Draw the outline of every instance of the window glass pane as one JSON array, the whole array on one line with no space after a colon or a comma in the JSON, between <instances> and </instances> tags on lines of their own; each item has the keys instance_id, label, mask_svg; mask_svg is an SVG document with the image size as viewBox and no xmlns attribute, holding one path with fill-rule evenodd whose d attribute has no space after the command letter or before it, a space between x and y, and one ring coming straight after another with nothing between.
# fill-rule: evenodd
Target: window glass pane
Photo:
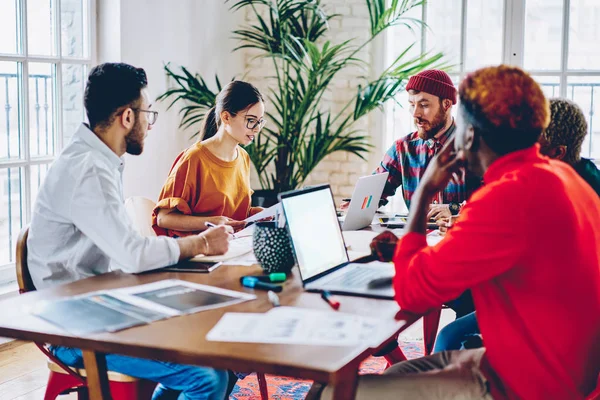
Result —
<instances>
[{"instance_id":1,"label":"window glass pane","mask_svg":"<svg viewBox=\"0 0 600 400\"><path fill-rule=\"evenodd\" d=\"M17 0L0 0L0 53L5 53L12 54L16 53L19 48L18 43L18 24L19 18L18 13Z\"/></svg>"},{"instance_id":2,"label":"window glass pane","mask_svg":"<svg viewBox=\"0 0 600 400\"><path fill-rule=\"evenodd\" d=\"M460 71L461 27L461 20L462 0L434 0L427 2L427 8L426 21L429 27L427 30L426 41L427 50L432 49L436 52L442 52L446 55L445 60L448 64L452 65L454 71Z\"/></svg>"},{"instance_id":3,"label":"window glass pane","mask_svg":"<svg viewBox=\"0 0 600 400\"><path fill-rule=\"evenodd\" d=\"M600 2L596 0L571 0L570 5L569 46L568 65L569 69L600 70L600 52L597 51L598 43L600 43Z\"/></svg>"},{"instance_id":4,"label":"window glass pane","mask_svg":"<svg viewBox=\"0 0 600 400\"><path fill-rule=\"evenodd\" d=\"M398 25L388 28L387 35L388 35L387 44L386 61L388 64L393 62L403 52L411 45L415 43L409 52L405 55L404 60L409 60L421 55L422 45L421 40L422 36L421 33L423 28L412 31L407 27L403 25ZM421 20L422 16L422 6L418 6L413 8L404 15L408 18L413 18Z\"/></svg>"},{"instance_id":5,"label":"window glass pane","mask_svg":"<svg viewBox=\"0 0 600 400\"><path fill-rule=\"evenodd\" d=\"M46 176L51 164L48 163L46 164L31 165L30 169L31 173L30 185L31 191L32 205L34 204L40 187Z\"/></svg>"},{"instance_id":6,"label":"window glass pane","mask_svg":"<svg viewBox=\"0 0 600 400\"><path fill-rule=\"evenodd\" d=\"M16 241L20 230L25 220L24 212L24 201L23 174L21 168L0 168L0 265L8 264L14 262Z\"/></svg>"},{"instance_id":7,"label":"window glass pane","mask_svg":"<svg viewBox=\"0 0 600 400\"><path fill-rule=\"evenodd\" d=\"M21 106L20 88L22 87L22 77L20 64L12 62L0 62L0 160L20 158L22 153L20 148L21 136L22 131L20 114Z\"/></svg>"},{"instance_id":8,"label":"window glass pane","mask_svg":"<svg viewBox=\"0 0 600 400\"><path fill-rule=\"evenodd\" d=\"M524 64L525 68L531 70L559 70L561 66L562 19L563 13L563 0L526 0Z\"/></svg>"},{"instance_id":9,"label":"window glass pane","mask_svg":"<svg viewBox=\"0 0 600 400\"><path fill-rule=\"evenodd\" d=\"M61 51L63 56L67 57L84 58L88 56L88 11L87 6L88 0L61 0Z\"/></svg>"},{"instance_id":10,"label":"window glass pane","mask_svg":"<svg viewBox=\"0 0 600 400\"><path fill-rule=\"evenodd\" d=\"M63 145L67 145L80 124L84 121L84 109L83 102L84 86L86 79L87 69L84 65L68 64L62 64L62 96L63 118Z\"/></svg>"},{"instance_id":11,"label":"window glass pane","mask_svg":"<svg viewBox=\"0 0 600 400\"><path fill-rule=\"evenodd\" d=\"M484 66L501 64L502 60L504 0L469 0L467 11L465 71L471 71Z\"/></svg>"},{"instance_id":12,"label":"window glass pane","mask_svg":"<svg viewBox=\"0 0 600 400\"><path fill-rule=\"evenodd\" d=\"M56 12L54 0L27 0L27 19L28 41L28 53L32 55L56 55L56 42L55 37L56 33L55 22Z\"/></svg>"},{"instance_id":13,"label":"window glass pane","mask_svg":"<svg viewBox=\"0 0 600 400\"><path fill-rule=\"evenodd\" d=\"M560 77L556 76L532 76L541 86L543 90L546 97L548 98L559 97L560 95Z\"/></svg>"},{"instance_id":14,"label":"window glass pane","mask_svg":"<svg viewBox=\"0 0 600 400\"><path fill-rule=\"evenodd\" d=\"M55 76L55 65L47 63L29 63L29 126L30 152L31 156L42 156L54 154L54 98Z\"/></svg>"},{"instance_id":15,"label":"window glass pane","mask_svg":"<svg viewBox=\"0 0 600 400\"><path fill-rule=\"evenodd\" d=\"M600 159L600 77L569 77L567 81L567 98L571 99L577 103L582 109L586 117L590 134L586 138L582 147L582 156L588 158Z\"/></svg>"}]
</instances>

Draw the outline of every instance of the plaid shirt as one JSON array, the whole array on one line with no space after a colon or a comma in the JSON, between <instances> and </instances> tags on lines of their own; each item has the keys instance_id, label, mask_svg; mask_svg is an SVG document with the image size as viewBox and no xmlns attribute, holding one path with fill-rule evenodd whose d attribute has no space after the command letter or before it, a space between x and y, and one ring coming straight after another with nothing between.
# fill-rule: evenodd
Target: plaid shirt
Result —
<instances>
[{"instance_id":1,"label":"plaid shirt","mask_svg":"<svg viewBox=\"0 0 600 400\"><path fill-rule=\"evenodd\" d=\"M386 153L375 173L389 172L388 180L383 191L382 200L394 195L398 187L402 186L403 197L407 206L410 207L410 201L430 161L441 149L454 132L457 126L453 123L449 129L438 139L434 138L426 140L419 138L417 131L396 141ZM458 184L450 182L443 192L439 193L434 202L440 203L462 202L468 199L473 192L481 186L481 180L467 173L466 179Z\"/></svg>"}]
</instances>

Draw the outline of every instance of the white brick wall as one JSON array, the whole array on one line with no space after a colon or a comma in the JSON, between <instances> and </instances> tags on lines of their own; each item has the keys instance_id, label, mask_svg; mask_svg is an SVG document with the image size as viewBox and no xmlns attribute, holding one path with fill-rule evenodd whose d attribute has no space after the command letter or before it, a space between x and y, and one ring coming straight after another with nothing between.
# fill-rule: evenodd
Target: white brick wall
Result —
<instances>
[{"instance_id":1,"label":"white brick wall","mask_svg":"<svg viewBox=\"0 0 600 400\"><path fill-rule=\"evenodd\" d=\"M330 182L337 202L342 198L351 196L357 178L371 172L375 165L369 165L357 157L348 153L334 153L320 163L313 173L309 177L305 185ZM336 44L348 39L357 38L354 44L359 45L369 38L369 14L364 0L323 0L322 4L329 13L341 14L330 22L330 29L325 38ZM354 98L357 90L357 77L370 75L373 71L350 67L339 72L331 84L330 90L323 96L322 106L335 112L341 109L349 99ZM251 60L257 53L250 50L245 50L245 79L256 85L263 93L267 93L266 89L269 82L266 78L275 74L271 60L261 59ZM372 144L381 139L381 134L374 129L369 117L365 117L352 127L370 135ZM357 55L370 65L374 49L369 45ZM260 187L254 175L252 185L256 188ZM250 12L245 17L249 20Z\"/></svg>"}]
</instances>

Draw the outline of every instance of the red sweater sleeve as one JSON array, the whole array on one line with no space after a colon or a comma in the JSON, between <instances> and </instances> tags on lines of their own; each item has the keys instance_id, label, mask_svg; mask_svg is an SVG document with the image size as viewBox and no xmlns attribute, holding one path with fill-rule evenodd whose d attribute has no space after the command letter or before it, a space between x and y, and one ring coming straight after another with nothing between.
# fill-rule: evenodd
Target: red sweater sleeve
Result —
<instances>
[{"instance_id":1,"label":"red sweater sleeve","mask_svg":"<svg viewBox=\"0 0 600 400\"><path fill-rule=\"evenodd\" d=\"M516 181L514 185L488 186L475 193L472 198L463 209L457 222L442 241L433 247L427 246L424 235L410 232L399 241L394 259L396 274L394 282L395 298L403 310L422 313L457 297L463 292L495 277L516 266L523 256L526 243L525 239L530 229L524 216L527 211L519 192L519 185Z\"/></svg>"}]
</instances>

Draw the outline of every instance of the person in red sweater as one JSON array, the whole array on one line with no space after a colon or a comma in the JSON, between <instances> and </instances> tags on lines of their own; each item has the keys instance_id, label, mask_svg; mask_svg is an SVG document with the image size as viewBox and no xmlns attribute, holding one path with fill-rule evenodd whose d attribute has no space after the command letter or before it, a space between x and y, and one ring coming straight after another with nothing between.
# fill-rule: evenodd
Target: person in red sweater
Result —
<instances>
[{"instance_id":1,"label":"person in red sweater","mask_svg":"<svg viewBox=\"0 0 600 400\"><path fill-rule=\"evenodd\" d=\"M498 66L480 69L468 75L459 87L460 102L455 136L430 164L413 198L405 236L398 241L393 258L396 269L394 284L396 300L403 310L422 314L438 306L471 288L485 348L444 352L394 365L384 375L359 377L358 399L582 399L594 389L600 368L600 198L568 164L541 156L537 140L549 121L549 106L540 87L528 74L516 67ZM484 177L484 186L475 192L444 239L435 246L428 246L426 240L427 214L431 198L452 179L463 172L464 168Z\"/></svg>"}]
</instances>

